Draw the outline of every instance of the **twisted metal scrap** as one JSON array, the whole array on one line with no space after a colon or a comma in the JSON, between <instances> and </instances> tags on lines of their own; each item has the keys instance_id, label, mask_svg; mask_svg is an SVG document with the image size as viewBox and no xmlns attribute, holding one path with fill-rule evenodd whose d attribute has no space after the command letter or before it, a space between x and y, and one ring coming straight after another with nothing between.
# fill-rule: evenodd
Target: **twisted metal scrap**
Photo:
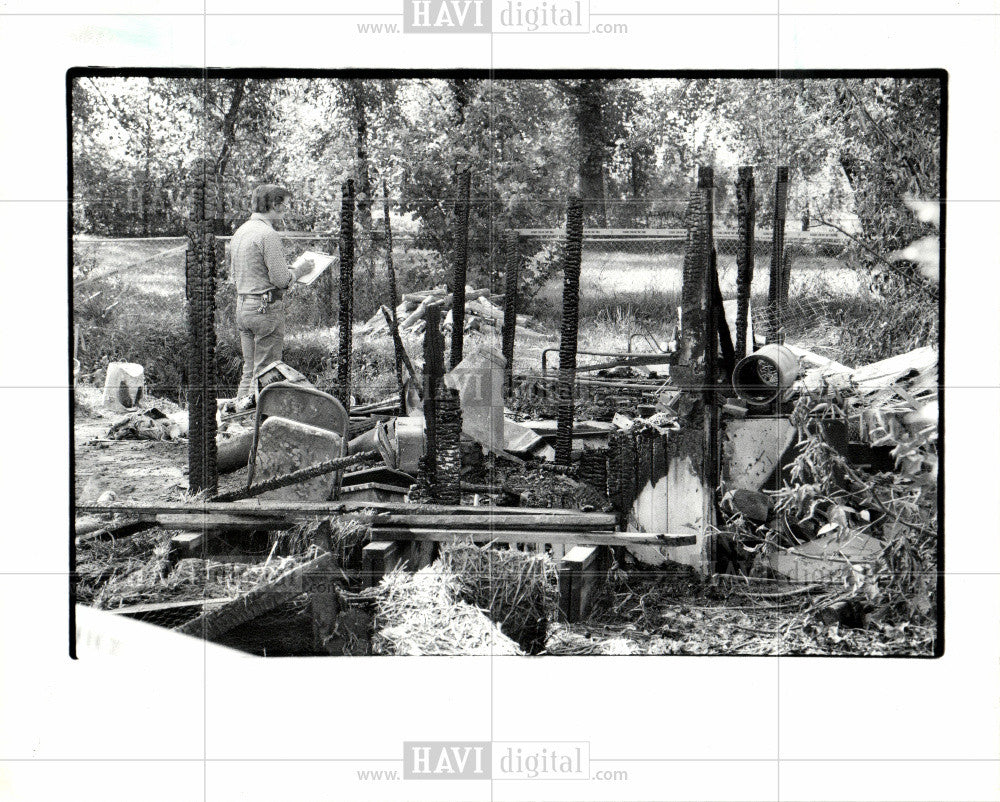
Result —
<instances>
[{"instance_id":1,"label":"twisted metal scrap","mask_svg":"<svg viewBox=\"0 0 1000 802\"><path fill-rule=\"evenodd\" d=\"M562 320L561 325L556 454L556 463L567 467L571 461L574 408L574 394L579 316L579 288L582 253L583 211L579 197L570 197L567 208Z\"/></svg>"},{"instance_id":2,"label":"twisted metal scrap","mask_svg":"<svg viewBox=\"0 0 1000 802\"><path fill-rule=\"evenodd\" d=\"M369 461L380 456L377 451L366 451L325 461L313 466L301 469L255 484L248 488L221 494L213 498L212 502L231 502L245 499L311 479L344 468Z\"/></svg>"}]
</instances>

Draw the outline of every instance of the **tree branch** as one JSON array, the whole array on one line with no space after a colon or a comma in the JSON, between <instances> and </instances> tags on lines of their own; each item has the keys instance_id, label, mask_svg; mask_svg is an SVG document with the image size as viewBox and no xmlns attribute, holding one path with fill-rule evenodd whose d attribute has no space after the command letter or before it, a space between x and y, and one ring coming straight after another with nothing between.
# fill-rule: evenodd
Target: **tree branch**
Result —
<instances>
[{"instance_id":1,"label":"tree branch","mask_svg":"<svg viewBox=\"0 0 1000 802\"><path fill-rule=\"evenodd\" d=\"M137 142L133 134L121 118L119 113L110 103L101 91L99 87L91 77L86 80L91 84L106 106L119 126L126 134L134 146L141 152L142 148L141 143Z\"/></svg>"}]
</instances>

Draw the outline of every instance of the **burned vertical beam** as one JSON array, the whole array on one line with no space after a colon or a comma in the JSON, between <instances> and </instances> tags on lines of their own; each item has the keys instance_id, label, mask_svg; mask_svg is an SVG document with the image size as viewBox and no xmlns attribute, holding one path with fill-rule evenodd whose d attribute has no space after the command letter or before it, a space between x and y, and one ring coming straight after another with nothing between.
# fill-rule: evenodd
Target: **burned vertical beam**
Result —
<instances>
[{"instance_id":1,"label":"burned vertical beam","mask_svg":"<svg viewBox=\"0 0 1000 802\"><path fill-rule=\"evenodd\" d=\"M714 354L714 343L709 339L710 329L710 310L709 306L711 267L711 196L714 174L711 167L702 167L699 171L697 188L692 192L687 211L687 239L683 265L681 340L679 351L679 363L685 366L690 375L690 387L704 390L708 379L708 365L710 342Z\"/></svg>"},{"instance_id":2,"label":"burned vertical beam","mask_svg":"<svg viewBox=\"0 0 1000 802\"><path fill-rule=\"evenodd\" d=\"M752 166L740 166L736 186L738 227L737 266L737 297L735 359L743 359L749 350L754 350L752 339L748 345L747 336L751 286L754 272L755 190L753 170Z\"/></svg>"},{"instance_id":3,"label":"burned vertical beam","mask_svg":"<svg viewBox=\"0 0 1000 802\"><path fill-rule=\"evenodd\" d=\"M217 200L212 173L206 161L198 158L189 174L192 202L192 208L187 227L188 241L185 255L187 316L189 330L188 353L189 381L188 390L189 440L189 488L192 494L203 490L214 496L218 487L216 432L216 336L214 324L215 306L216 243L213 231Z\"/></svg>"},{"instance_id":4,"label":"burned vertical beam","mask_svg":"<svg viewBox=\"0 0 1000 802\"><path fill-rule=\"evenodd\" d=\"M386 180L383 180L384 215L386 261L391 316L390 325L394 346L394 359L397 381L400 397L400 414L405 414L405 393L403 375L403 350L399 332L398 309L400 301L393 258L393 245L392 232L389 208L389 199Z\"/></svg>"},{"instance_id":5,"label":"burned vertical beam","mask_svg":"<svg viewBox=\"0 0 1000 802\"><path fill-rule=\"evenodd\" d=\"M503 241L503 246L505 269L504 318L502 334L502 354L505 360L504 391L506 397L510 397L513 390L513 361L515 345L519 273L518 235L516 231L511 230L506 232Z\"/></svg>"},{"instance_id":6,"label":"burned vertical beam","mask_svg":"<svg viewBox=\"0 0 1000 802\"><path fill-rule=\"evenodd\" d=\"M350 178L342 186L342 207L341 212L339 254L340 258L339 306L338 316L339 338L337 388L337 396L345 409L349 411L351 391L351 377L353 298L354 238L354 182Z\"/></svg>"},{"instance_id":7,"label":"burned vertical beam","mask_svg":"<svg viewBox=\"0 0 1000 802\"><path fill-rule=\"evenodd\" d=\"M424 368L423 373L423 408L425 423L425 450L423 466L424 479L431 492L432 496L436 496L437 486L438 445L437 428L437 403L443 383L443 341L441 327L440 304L429 304L425 310L426 327L424 332L423 347Z\"/></svg>"},{"instance_id":8,"label":"burned vertical beam","mask_svg":"<svg viewBox=\"0 0 1000 802\"><path fill-rule=\"evenodd\" d=\"M461 438L462 420L459 391L442 385L436 407L437 464L435 470L436 484L433 492L437 501L446 504L459 504L461 500L460 482L461 470Z\"/></svg>"},{"instance_id":9,"label":"burned vertical beam","mask_svg":"<svg viewBox=\"0 0 1000 802\"><path fill-rule=\"evenodd\" d=\"M556 456L556 464L569 466L571 462L575 391L576 357L577 353L580 275L582 256L583 212L580 198L574 196L569 199L566 215L566 231L564 265L564 280L562 302L562 316L560 338L560 361L558 385L558 402Z\"/></svg>"},{"instance_id":10,"label":"burned vertical beam","mask_svg":"<svg viewBox=\"0 0 1000 802\"><path fill-rule=\"evenodd\" d=\"M453 306L452 304L451 367L455 367L462 359L463 353L466 281L468 262L468 250L471 180L471 174L468 167L462 166L458 169L457 182L457 193L454 218L454 262L452 280Z\"/></svg>"},{"instance_id":11,"label":"burned vertical beam","mask_svg":"<svg viewBox=\"0 0 1000 802\"><path fill-rule=\"evenodd\" d=\"M767 325L767 342L777 342L780 336L782 308L787 300L788 289L785 285L783 256L784 250L788 179L789 167L779 165L776 172L772 240L769 282Z\"/></svg>"},{"instance_id":12,"label":"burned vertical beam","mask_svg":"<svg viewBox=\"0 0 1000 802\"><path fill-rule=\"evenodd\" d=\"M706 533L714 521L713 436L718 339L713 301L713 284L712 202L714 174L710 166L699 169L697 185L691 193L686 214L687 238L683 266L682 317L677 362L671 369L671 376L679 391L687 395L689 402L681 416L678 436L666 439L662 452L650 446L648 457L648 479L642 484L643 474L637 471L637 503L634 508L637 525L648 532L664 526L665 531L690 533L696 536L696 545L670 549L668 558L706 571L711 562ZM637 467L643 468L647 461L646 453L637 454ZM669 476L669 484L662 482L664 476Z\"/></svg>"}]
</instances>

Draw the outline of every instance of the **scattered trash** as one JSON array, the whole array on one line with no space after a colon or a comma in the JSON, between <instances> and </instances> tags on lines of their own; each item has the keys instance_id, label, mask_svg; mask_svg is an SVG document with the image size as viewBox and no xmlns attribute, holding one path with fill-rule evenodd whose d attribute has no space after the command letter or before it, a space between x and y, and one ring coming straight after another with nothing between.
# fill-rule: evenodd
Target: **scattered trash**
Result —
<instances>
[{"instance_id":1,"label":"scattered trash","mask_svg":"<svg viewBox=\"0 0 1000 802\"><path fill-rule=\"evenodd\" d=\"M135 363L121 362L112 362L108 365L102 402L104 407L117 411L123 411L136 408L142 401L144 394L144 366Z\"/></svg>"},{"instance_id":2,"label":"scattered trash","mask_svg":"<svg viewBox=\"0 0 1000 802\"><path fill-rule=\"evenodd\" d=\"M154 407L142 412L133 412L115 422L107 432L107 437L112 440L149 440L158 441L180 439L187 436L187 416L184 412L167 415L157 408Z\"/></svg>"}]
</instances>

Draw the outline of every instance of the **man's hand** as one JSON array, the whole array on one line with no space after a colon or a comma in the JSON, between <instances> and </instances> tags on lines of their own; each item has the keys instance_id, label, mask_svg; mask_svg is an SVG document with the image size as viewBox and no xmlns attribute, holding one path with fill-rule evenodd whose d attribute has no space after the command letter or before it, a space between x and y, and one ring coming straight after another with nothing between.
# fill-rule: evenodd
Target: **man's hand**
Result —
<instances>
[{"instance_id":1,"label":"man's hand","mask_svg":"<svg viewBox=\"0 0 1000 802\"><path fill-rule=\"evenodd\" d=\"M296 282L303 276L312 270L314 266L314 262L312 257L307 257L305 262L300 267L290 269Z\"/></svg>"}]
</instances>

